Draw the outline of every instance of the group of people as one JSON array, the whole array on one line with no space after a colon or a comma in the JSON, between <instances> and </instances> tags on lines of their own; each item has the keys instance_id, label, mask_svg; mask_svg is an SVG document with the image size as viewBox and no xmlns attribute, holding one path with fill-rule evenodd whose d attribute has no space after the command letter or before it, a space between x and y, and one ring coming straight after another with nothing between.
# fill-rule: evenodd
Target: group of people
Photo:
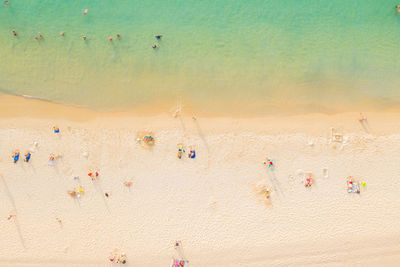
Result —
<instances>
[{"instance_id":1,"label":"group of people","mask_svg":"<svg viewBox=\"0 0 400 267\"><path fill-rule=\"evenodd\" d=\"M36 37L35 35L35 40L37 40L38 41L43 39L43 34L39 33ZM18 36L18 32L14 29L11 31L14 37L16 37ZM161 45L158 43L154 43L152 47L154 49L158 48ZM87 36L86 35L82 35L81 39L85 41L87 40ZM157 35L154 37L158 40L160 40L162 36L163 35ZM108 36L108 41L112 42L114 40L112 36L110 36L109 38ZM60 36L63 37L65 36L65 32L63 30L61 33L60 31ZM119 39L121 38L121 34L119 33L117 33L116 36L117 39Z\"/></svg>"},{"instance_id":2,"label":"group of people","mask_svg":"<svg viewBox=\"0 0 400 267\"><path fill-rule=\"evenodd\" d=\"M16 163L18 162L20 157L20 153L19 150L15 150L13 153L12 157L15 164ZM29 151L27 151L24 156L25 156L25 157L24 161L26 162L30 162L29 161L31 157L31 152Z\"/></svg>"},{"instance_id":3,"label":"group of people","mask_svg":"<svg viewBox=\"0 0 400 267\"><path fill-rule=\"evenodd\" d=\"M119 249L114 249L114 250L109 257L109 261L113 263L120 263L125 264L127 262L127 258L125 253L120 251Z\"/></svg>"},{"instance_id":4,"label":"group of people","mask_svg":"<svg viewBox=\"0 0 400 267\"><path fill-rule=\"evenodd\" d=\"M180 160L182 157L183 153L186 153L186 151L183 145L183 144L179 143L181 144L178 144L178 149L177 156ZM196 157L196 153L195 149L191 146L189 151L188 154L188 158L194 159Z\"/></svg>"}]
</instances>

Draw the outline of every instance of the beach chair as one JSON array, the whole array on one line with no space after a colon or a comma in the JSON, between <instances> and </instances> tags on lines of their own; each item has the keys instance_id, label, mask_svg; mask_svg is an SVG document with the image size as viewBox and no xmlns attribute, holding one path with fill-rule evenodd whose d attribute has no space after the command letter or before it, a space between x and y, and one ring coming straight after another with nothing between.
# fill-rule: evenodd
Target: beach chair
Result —
<instances>
[{"instance_id":1,"label":"beach chair","mask_svg":"<svg viewBox=\"0 0 400 267\"><path fill-rule=\"evenodd\" d=\"M181 259L177 259L173 258L172 260L171 267L187 267L188 265L188 261L186 260Z\"/></svg>"}]
</instances>

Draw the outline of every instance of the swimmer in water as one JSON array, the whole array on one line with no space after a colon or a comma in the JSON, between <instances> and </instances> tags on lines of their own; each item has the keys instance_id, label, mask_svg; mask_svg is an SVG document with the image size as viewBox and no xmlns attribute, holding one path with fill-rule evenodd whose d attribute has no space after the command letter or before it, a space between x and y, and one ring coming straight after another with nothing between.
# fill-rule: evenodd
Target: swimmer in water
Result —
<instances>
[{"instance_id":1,"label":"swimmer in water","mask_svg":"<svg viewBox=\"0 0 400 267\"><path fill-rule=\"evenodd\" d=\"M120 34L116 34L116 36L118 39L122 37L121 36Z\"/></svg>"},{"instance_id":2,"label":"swimmer in water","mask_svg":"<svg viewBox=\"0 0 400 267\"><path fill-rule=\"evenodd\" d=\"M85 9L83 12L82 16L83 14L83 16L87 14L88 13L88 9Z\"/></svg>"},{"instance_id":3,"label":"swimmer in water","mask_svg":"<svg viewBox=\"0 0 400 267\"><path fill-rule=\"evenodd\" d=\"M87 38L87 36L83 35L82 38L84 40L88 39Z\"/></svg>"},{"instance_id":4,"label":"swimmer in water","mask_svg":"<svg viewBox=\"0 0 400 267\"><path fill-rule=\"evenodd\" d=\"M111 42L114 40L112 39L114 38L110 37L107 39Z\"/></svg>"},{"instance_id":5,"label":"swimmer in water","mask_svg":"<svg viewBox=\"0 0 400 267\"><path fill-rule=\"evenodd\" d=\"M8 7L9 3L9 1L7 0L5 1L4 2L5 6Z\"/></svg>"},{"instance_id":6,"label":"swimmer in water","mask_svg":"<svg viewBox=\"0 0 400 267\"><path fill-rule=\"evenodd\" d=\"M162 37L162 35L157 35L154 37L158 40L160 40Z\"/></svg>"},{"instance_id":7,"label":"swimmer in water","mask_svg":"<svg viewBox=\"0 0 400 267\"><path fill-rule=\"evenodd\" d=\"M160 46L157 44L155 44L151 47L154 49L158 48Z\"/></svg>"},{"instance_id":8,"label":"swimmer in water","mask_svg":"<svg viewBox=\"0 0 400 267\"><path fill-rule=\"evenodd\" d=\"M16 36L19 34L14 30L12 30L13 35Z\"/></svg>"},{"instance_id":9,"label":"swimmer in water","mask_svg":"<svg viewBox=\"0 0 400 267\"><path fill-rule=\"evenodd\" d=\"M60 36L64 36L66 34L64 32L60 32Z\"/></svg>"},{"instance_id":10,"label":"swimmer in water","mask_svg":"<svg viewBox=\"0 0 400 267\"><path fill-rule=\"evenodd\" d=\"M35 39L38 40L43 39L43 35L39 32L39 36L36 36Z\"/></svg>"}]
</instances>

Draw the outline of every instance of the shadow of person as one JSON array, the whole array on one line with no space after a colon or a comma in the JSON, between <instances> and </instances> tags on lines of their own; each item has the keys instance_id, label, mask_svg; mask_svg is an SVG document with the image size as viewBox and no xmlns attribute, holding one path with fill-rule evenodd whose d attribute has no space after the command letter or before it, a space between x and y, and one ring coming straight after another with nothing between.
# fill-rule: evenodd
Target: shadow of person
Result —
<instances>
[{"instance_id":1,"label":"shadow of person","mask_svg":"<svg viewBox=\"0 0 400 267\"><path fill-rule=\"evenodd\" d=\"M6 194L7 195L14 210L17 211L17 210L14 198L11 193L5 180L2 174L0 174L0 178L3 182L3 184ZM17 216L15 215L13 218L16 228L19 238L24 249L26 249L25 243L23 237L21 229Z\"/></svg>"}]
</instances>

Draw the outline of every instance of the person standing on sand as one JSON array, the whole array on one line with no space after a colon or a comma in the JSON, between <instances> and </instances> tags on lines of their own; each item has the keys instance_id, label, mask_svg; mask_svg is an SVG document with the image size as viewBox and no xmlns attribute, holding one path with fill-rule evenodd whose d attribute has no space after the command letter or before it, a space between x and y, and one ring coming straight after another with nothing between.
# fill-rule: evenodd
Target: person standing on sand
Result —
<instances>
[{"instance_id":1,"label":"person standing on sand","mask_svg":"<svg viewBox=\"0 0 400 267\"><path fill-rule=\"evenodd\" d=\"M23 161L28 162L29 162L29 161L31 157L31 154L28 150L25 155L25 160Z\"/></svg>"},{"instance_id":2,"label":"person standing on sand","mask_svg":"<svg viewBox=\"0 0 400 267\"><path fill-rule=\"evenodd\" d=\"M20 154L19 150L15 150L12 157L13 157L14 163L17 163L19 159L20 155Z\"/></svg>"}]
</instances>

